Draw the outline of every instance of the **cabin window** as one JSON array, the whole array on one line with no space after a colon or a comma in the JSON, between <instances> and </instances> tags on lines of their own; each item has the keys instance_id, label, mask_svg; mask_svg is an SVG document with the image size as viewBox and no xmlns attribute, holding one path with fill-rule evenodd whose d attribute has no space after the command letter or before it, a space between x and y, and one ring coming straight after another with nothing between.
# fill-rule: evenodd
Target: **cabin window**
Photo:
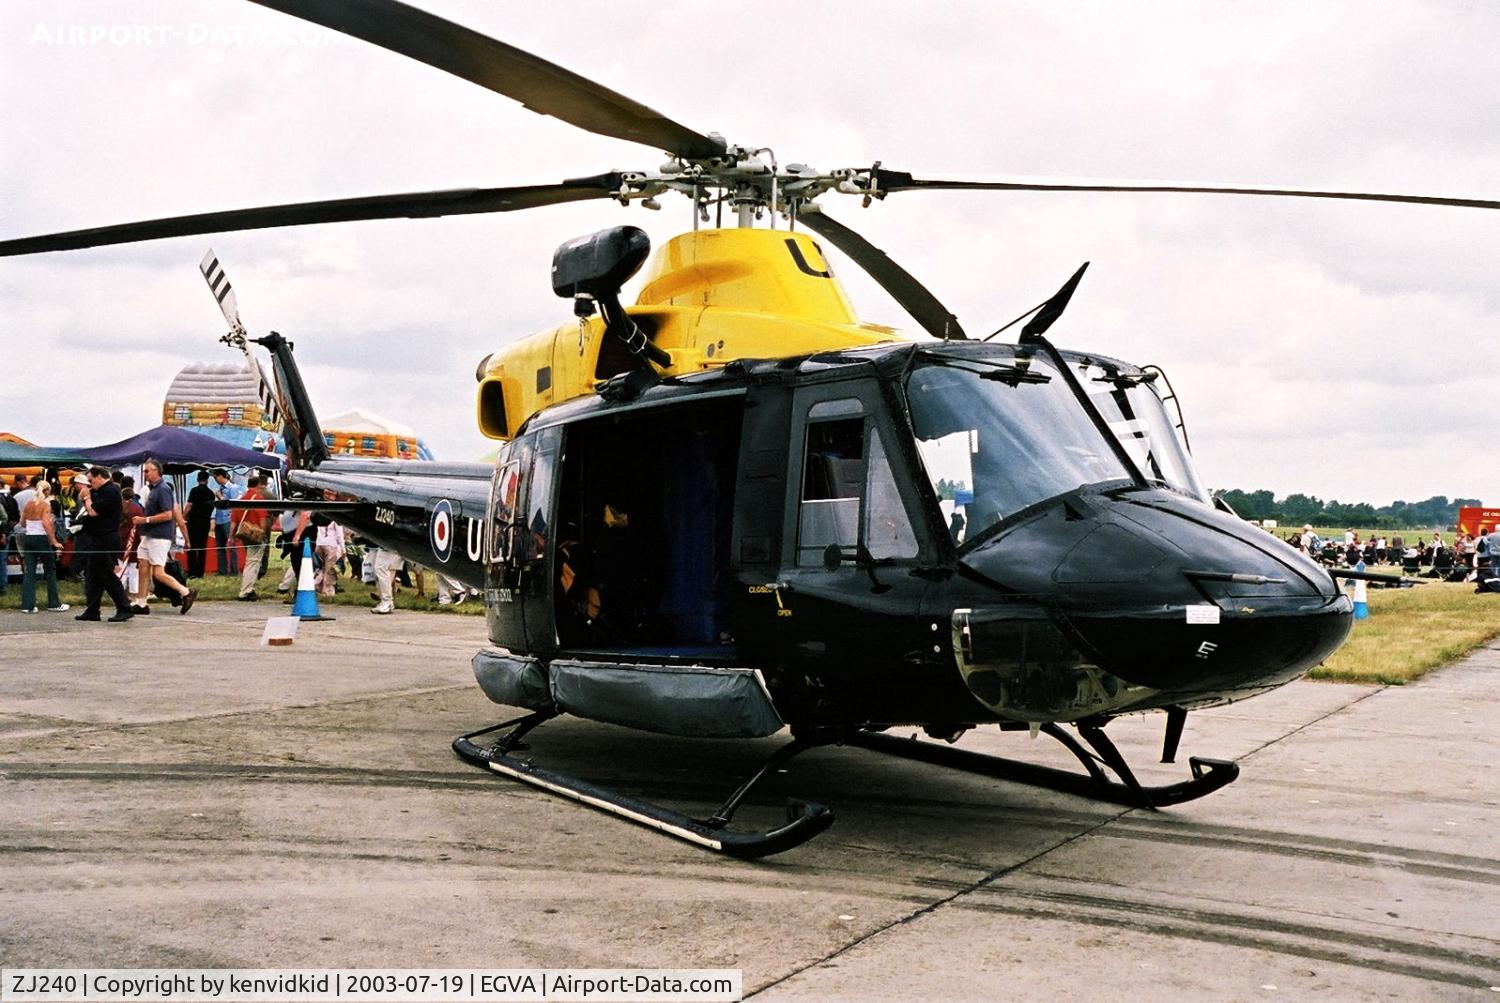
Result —
<instances>
[{"instance_id":1,"label":"cabin window","mask_svg":"<svg viewBox=\"0 0 1500 1003\"><path fill-rule=\"evenodd\" d=\"M552 533L549 521L557 456L556 451L542 451L537 453L531 471L526 518L524 524L518 527L518 547L526 548L518 555L521 563L528 563L544 559Z\"/></svg>"},{"instance_id":2,"label":"cabin window","mask_svg":"<svg viewBox=\"0 0 1500 1003\"><path fill-rule=\"evenodd\" d=\"M520 477L520 465L515 459L498 463L491 488L490 521L490 536L488 548L488 560L492 563L508 564L512 551L513 528L516 523L516 512L519 499Z\"/></svg>"}]
</instances>

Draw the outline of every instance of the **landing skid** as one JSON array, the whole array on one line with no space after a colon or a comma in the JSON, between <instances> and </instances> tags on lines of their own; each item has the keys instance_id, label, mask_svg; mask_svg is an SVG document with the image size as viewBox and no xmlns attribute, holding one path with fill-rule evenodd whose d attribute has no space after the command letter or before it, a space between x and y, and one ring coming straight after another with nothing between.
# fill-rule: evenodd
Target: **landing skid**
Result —
<instances>
[{"instance_id":1,"label":"landing skid","mask_svg":"<svg viewBox=\"0 0 1500 1003\"><path fill-rule=\"evenodd\" d=\"M1240 770L1235 762L1194 757L1190 759L1192 778L1172 785L1142 786L1112 742L1103 734L1103 720L1079 722L1076 727L1092 752L1055 724L1042 724L1039 729L1064 745L1085 766L1084 774L969 751L929 741L903 739L866 730L815 733L797 736L770 755L708 818L699 819L584 781L545 769L511 754L526 747L522 737L555 715L538 712L457 737L451 745L458 756L471 764L717 852L747 860L767 856L799 846L829 828L835 819L831 809L820 804L788 798L785 825L768 831L732 829L728 823L753 788L779 767L803 751L829 744L845 744L937 765L1123 805L1151 809L1183 803L1210 794L1236 779ZM480 746L473 739L509 728L507 732L490 746ZM1110 779L1106 767L1120 779Z\"/></svg>"},{"instance_id":2,"label":"landing skid","mask_svg":"<svg viewBox=\"0 0 1500 1003\"><path fill-rule=\"evenodd\" d=\"M691 843L741 859L755 859L794 848L826 830L835 820L832 810L820 804L788 798L785 825L768 831L750 831L729 828L729 822L748 794L765 777L798 754L831 741L831 737L795 738L772 754L708 819L697 819L594 784L545 769L509 754L519 747L522 736L554 715L539 712L456 738L452 748L465 761ZM513 729L489 748L474 744L473 738L507 728Z\"/></svg>"},{"instance_id":3,"label":"landing skid","mask_svg":"<svg viewBox=\"0 0 1500 1003\"><path fill-rule=\"evenodd\" d=\"M1192 779L1169 785L1145 786L1139 782L1118 750L1102 730L1103 722L1079 722L1076 729L1095 751L1091 752L1056 724L1044 723L1039 729L1065 746L1086 767L1087 775L914 739L904 739L868 731L859 731L845 740L847 744L919 761L1131 807L1154 809L1194 800L1222 788L1239 776L1239 764L1229 761L1196 757L1189 758ZM1105 771L1106 766L1120 778L1113 781Z\"/></svg>"}]
</instances>

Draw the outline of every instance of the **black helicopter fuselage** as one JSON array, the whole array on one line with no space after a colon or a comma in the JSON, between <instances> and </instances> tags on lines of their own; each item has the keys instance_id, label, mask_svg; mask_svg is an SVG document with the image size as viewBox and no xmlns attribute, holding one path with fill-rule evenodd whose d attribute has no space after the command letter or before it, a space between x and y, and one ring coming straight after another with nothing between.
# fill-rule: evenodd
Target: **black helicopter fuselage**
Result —
<instances>
[{"instance_id":1,"label":"black helicopter fuselage","mask_svg":"<svg viewBox=\"0 0 1500 1003\"><path fill-rule=\"evenodd\" d=\"M779 361L747 361L645 387L618 380L601 394L541 411L502 447L495 467L329 460L291 480L355 500L341 518L383 545L484 591L492 649L474 659L479 683L495 701L683 735L747 736L800 728L920 725L944 735L978 723L1076 721L1156 708L1189 708L1233 701L1293 680L1336 648L1351 627L1351 605L1327 573L1269 534L1214 506L1202 491L1141 370L1110 360L1025 346L893 345Z\"/></svg>"},{"instance_id":2,"label":"black helicopter fuselage","mask_svg":"<svg viewBox=\"0 0 1500 1003\"><path fill-rule=\"evenodd\" d=\"M516 340L480 363L476 415L483 434L506 441L494 466L333 458L281 336L252 339L272 350L296 501L226 506L318 508L410 559L483 590L491 642L473 661L478 683L495 702L533 710L488 748L473 741L506 725L460 735L453 749L468 762L713 848L749 857L778 852L828 828L831 812L810 802L789 804L787 825L760 835L725 830L751 786L802 750L835 741L1128 804L1153 807L1203 796L1235 778L1234 763L1194 758L1191 782L1145 789L1101 730L1112 715L1159 708L1168 710L1164 759L1174 754L1186 709L1234 700L1290 681L1336 648L1351 628L1352 607L1323 570L1213 504L1148 373L1109 359L1056 351L1044 338L1076 290L1084 268L1028 316L1017 347L969 343L956 315L891 257L827 213L819 197L837 192L872 203L917 190L1203 193L1500 207L1494 200L1262 187L928 178L879 166L821 171L688 126L545 59L401 3L260 3L432 66L591 132L668 153L660 170L613 171L546 184L339 198L164 218L0 241L0 257L307 223L505 212L595 199L647 205L671 190L690 196L701 217L657 255L632 310L618 296L650 248L644 231L622 226L564 243L553 257L552 292L571 301L577 323ZM708 818L698 820L544 770L512 756L529 730L559 712L682 736L767 736L790 723L794 737ZM872 733L892 724L916 724L943 738L985 721L1047 732L1078 756L1086 777ZM897 343L891 330L859 322L812 232L863 268L937 342ZM248 341L224 272L211 254L202 269L238 348ZM705 229L709 206L728 203L740 227ZM1070 721L1092 753L1055 726Z\"/></svg>"}]
</instances>

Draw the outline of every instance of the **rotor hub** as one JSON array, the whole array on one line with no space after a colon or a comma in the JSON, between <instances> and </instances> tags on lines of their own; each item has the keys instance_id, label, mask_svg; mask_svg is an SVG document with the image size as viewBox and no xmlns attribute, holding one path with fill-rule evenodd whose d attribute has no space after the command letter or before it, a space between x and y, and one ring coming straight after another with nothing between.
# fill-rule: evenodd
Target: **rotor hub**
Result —
<instances>
[{"instance_id":1,"label":"rotor hub","mask_svg":"<svg viewBox=\"0 0 1500 1003\"><path fill-rule=\"evenodd\" d=\"M727 202L740 215L740 225L750 225L750 220L763 218L767 210L790 219L827 191L861 196L866 206L885 195L879 186L879 162L868 168L842 168L828 172L800 163L779 166L773 152L766 148L752 150L739 146L727 146L723 155L704 159L671 158L655 172L628 171L618 173L622 184L611 195L624 206L637 201L651 209L660 208L655 196L672 190L694 199L702 218L707 219L707 205Z\"/></svg>"}]
</instances>

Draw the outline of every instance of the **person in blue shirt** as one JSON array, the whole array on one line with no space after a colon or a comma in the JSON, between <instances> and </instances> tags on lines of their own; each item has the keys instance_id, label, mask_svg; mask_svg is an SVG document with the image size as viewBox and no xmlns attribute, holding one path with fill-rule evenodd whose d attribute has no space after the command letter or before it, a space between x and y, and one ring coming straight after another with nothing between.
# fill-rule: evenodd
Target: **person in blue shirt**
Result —
<instances>
[{"instance_id":1,"label":"person in blue shirt","mask_svg":"<svg viewBox=\"0 0 1500 1003\"><path fill-rule=\"evenodd\" d=\"M1490 579L1500 578L1500 523L1491 529L1490 534L1481 536L1481 541L1484 545L1484 554L1488 559L1488 567L1479 571L1476 576L1481 584ZM1483 561L1484 557L1479 558Z\"/></svg>"},{"instance_id":2,"label":"person in blue shirt","mask_svg":"<svg viewBox=\"0 0 1500 1003\"><path fill-rule=\"evenodd\" d=\"M196 590L191 590L165 571L170 558L176 531L177 508L171 482L163 477L160 463L153 458L145 461L141 469L148 487L142 515L135 515L131 521L139 530L138 554L140 563L139 592L132 610L137 614L150 613L147 601L154 584L161 584L181 597L179 612L186 615L199 595Z\"/></svg>"},{"instance_id":3,"label":"person in blue shirt","mask_svg":"<svg viewBox=\"0 0 1500 1003\"><path fill-rule=\"evenodd\" d=\"M217 573L222 576L237 576L239 572L239 555L230 533L232 510L225 508L215 508L214 513L214 528L217 562ZM215 470L213 476L216 483L215 497L226 500L238 499L244 493L243 489L233 482L225 469Z\"/></svg>"}]
</instances>

